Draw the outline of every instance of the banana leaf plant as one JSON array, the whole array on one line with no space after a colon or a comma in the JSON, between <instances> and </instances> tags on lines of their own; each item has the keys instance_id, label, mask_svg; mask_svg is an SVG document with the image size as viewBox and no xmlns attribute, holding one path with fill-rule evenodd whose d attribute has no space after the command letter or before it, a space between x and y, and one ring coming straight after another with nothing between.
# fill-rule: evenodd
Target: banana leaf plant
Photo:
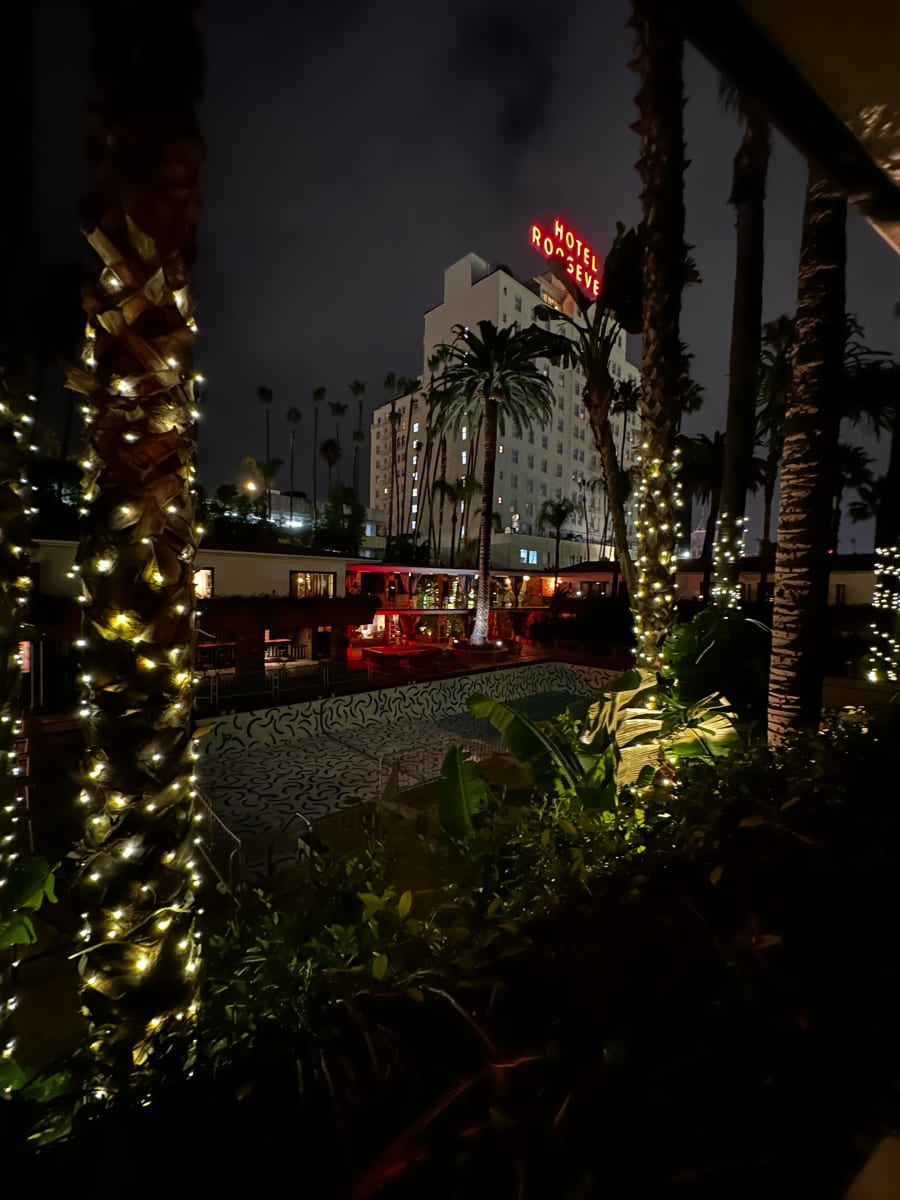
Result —
<instances>
[{"instance_id":1,"label":"banana leaf plant","mask_svg":"<svg viewBox=\"0 0 900 1200\"><path fill-rule=\"evenodd\" d=\"M712 693L692 703L682 700L676 689L660 686L656 674L646 670L631 670L606 685L589 708L579 739L595 752L612 756L615 763L615 783L617 790L632 786L645 787L651 784L665 763L691 757L712 761L729 753L738 739L731 707L719 693Z\"/></svg>"},{"instance_id":2,"label":"banana leaf plant","mask_svg":"<svg viewBox=\"0 0 900 1200\"><path fill-rule=\"evenodd\" d=\"M591 811L614 809L622 789L651 786L661 771L671 771L671 763L686 757L703 758L711 762L729 752L737 738L733 715L726 701L716 693L691 704L684 701L660 684L654 672L633 669L611 681L596 696L580 726L576 724L574 739L561 718L537 722L485 694L471 695L468 705L475 716L486 719L499 731L509 752L530 770L533 786L539 795L568 799ZM440 824L452 837L463 838L471 833L490 801L490 789L465 753L454 747L446 755L438 787Z\"/></svg>"},{"instance_id":3,"label":"banana leaf plant","mask_svg":"<svg viewBox=\"0 0 900 1200\"><path fill-rule=\"evenodd\" d=\"M490 797L488 787L468 753L454 745L445 756L437 786L439 820L442 827L452 838L462 840L474 831L473 820L487 807Z\"/></svg>"}]
</instances>

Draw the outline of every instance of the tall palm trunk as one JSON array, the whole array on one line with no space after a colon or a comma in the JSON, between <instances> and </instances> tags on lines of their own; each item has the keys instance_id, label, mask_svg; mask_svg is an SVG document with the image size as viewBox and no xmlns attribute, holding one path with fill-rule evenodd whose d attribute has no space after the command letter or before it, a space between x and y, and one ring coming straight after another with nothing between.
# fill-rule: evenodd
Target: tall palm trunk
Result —
<instances>
[{"instance_id":1,"label":"tall palm trunk","mask_svg":"<svg viewBox=\"0 0 900 1200\"><path fill-rule=\"evenodd\" d=\"M703 568L703 593L707 600L710 598L717 537L717 526L721 528L719 520L720 504L720 491L717 487L710 492L708 515L705 528L702 552Z\"/></svg>"},{"instance_id":2,"label":"tall palm trunk","mask_svg":"<svg viewBox=\"0 0 900 1200\"><path fill-rule=\"evenodd\" d=\"M639 408L642 436L640 489L636 498L639 560L633 603L639 662L652 669L660 662L662 642L675 617L676 584L677 476L676 442L685 376L679 328L682 289L685 273L683 177L684 173L682 40L655 8L635 0L633 21L637 34L640 83L637 98L641 149L638 167L642 182L642 203L645 243L643 266L643 358Z\"/></svg>"},{"instance_id":3,"label":"tall palm trunk","mask_svg":"<svg viewBox=\"0 0 900 1200\"><path fill-rule=\"evenodd\" d=\"M266 456L265 460L268 469L271 459L270 434L270 415L268 407L265 412L265 420L266 432L265 436L266 450ZM266 480L266 513L267 521L271 523L272 506L271 499L271 478Z\"/></svg>"},{"instance_id":4,"label":"tall palm trunk","mask_svg":"<svg viewBox=\"0 0 900 1200\"><path fill-rule=\"evenodd\" d=\"M193 563L198 541L194 521L195 400L192 357L196 330L190 289L204 149L195 114L204 72L193 4L173 0L153 7L91 0L94 44L89 154L93 175L87 238L96 255L97 280L83 293L89 332L83 368L71 368L67 385L84 396L87 422L84 485L85 518L77 558L84 594L83 711L87 753L81 801L85 835L77 849L84 916L82 966L83 1002L93 1021L92 1046L100 1090L120 1090L166 1029L183 1029L195 1012L198 957L193 911L196 884L192 723L192 680L195 634Z\"/></svg>"},{"instance_id":5,"label":"tall palm trunk","mask_svg":"<svg viewBox=\"0 0 900 1200\"><path fill-rule=\"evenodd\" d=\"M441 558L444 521L444 495L442 489L440 497L437 528L437 548L435 552L435 560L438 564ZM437 468L440 472L440 479L446 481L447 456L447 447L446 436L442 435L440 440L439 461ZM431 512L433 517L433 487L431 497ZM451 539L451 553L453 543L455 539Z\"/></svg>"},{"instance_id":6,"label":"tall palm trunk","mask_svg":"<svg viewBox=\"0 0 900 1200\"><path fill-rule=\"evenodd\" d=\"M737 240L732 322L721 512L718 533L717 592L730 603L736 602L743 541L744 518L755 440L755 396L760 357L764 260L764 207L770 147L769 129L765 117L756 108L747 111L744 137L734 162L731 204L735 206Z\"/></svg>"},{"instance_id":7,"label":"tall palm trunk","mask_svg":"<svg viewBox=\"0 0 900 1200\"><path fill-rule=\"evenodd\" d=\"M449 564L452 569L455 565L455 554L457 546L458 503L454 500L451 516L451 531L450 560Z\"/></svg>"},{"instance_id":8,"label":"tall palm trunk","mask_svg":"<svg viewBox=\"0 0 900 1200\"><path fill-rule=\"evenodd\" d=\"M470 507L475 494L476 469L481 437L481 423L470 434L469 442L470 448L465 478L466 482L465 496L463 502L463 511L461 515L459 541L461 546L465 536L465 531L469 526Z\"/></svg>"},{"instance_id":9,"label":"tall palm trunk","mask_svg":"<svg viewBox=\"0 0 900 1200\"><path fill-rule=\"evenodd\" d=\"M410 441L412 434L413 418L417 403L415 398L411 396L407 418L407 427L403 443L403 465L398 517L398 525L405 521L405 528L399 528L399 534L406 535L409 531L409 523L411 516L407 502L407 493L410 474Z\"/></svg>"},{"instance_id":10,"label":"tall palm trunk","mask_svg":"<svg viewBox=\"0 0 900 1200\"><path fill-rule=\"evenodd\" d=\"M499 407L496 399L492 396L485 399L483 424L484 454L482 503L478 552L478 586L475 610L475 620L471 639L472 645L484 645L488 640L490 609L490 571L492 531L493 527L492 514L496 460Z\"/></svg>"},{"instance_id":11,"label":"tall palm trunk","mask_svg":"<svg viewBox=\"0 0 900 1200\"><path fill-rule=\"evenodd\" d=\"M586 382L585 398L593 435L600 454L606 497L606 521L611 521L616 552L629 597L633 598L636 593L636 574L629 544L625 512L627 499L624 476L621 467L610 422L610 412L615 393L611 378L601 375Z\"/></svg>"},{"instance_id":12,"label":"tall palm trunk","mask_svg":"<svg viewBox=\"0 0 900 1200\"><path fill-rule=\"evenodd\" d=\"M426 426L425 447L421 469L419 470L418 491L419 509L415 526L412 532L412 545L414 550L417 544L419 533L423 523L425 498L431 495L431 481L428 475L432 469L433 455L433 431L429 421ZM433 503L429 503L429 537L426 539L433 551L433 544L430 540L430 534L431 514Z\"/></svg>"},{"instance_id":13,"label":"tall palm trunk","mask_svg":"<svg viewBox=\"0 0 900 1200\"><path fill-rule=\"evenodd\" d=\"M313 454L313 516L314 530L318 523L318 477L319 439L318 435L319 427L319 403L314 401L314 419L313 442L312 452Z\"/></svg>"},{"instance_id":14,"label":"tall palm trunk","mask_svg":"<svg viewBox=\"0 0 900 1200\"><path fill-rule=\"evenodd\" d=\"M769 698L769 741L776 744L792 731L817 726L820 717L828 574L827 552L841 410L840 403L845 320L846 199L816 166L809 169L800 257L793 386L786 409L781 474L781 492L777 546Z\"/></svg>"},{"instance_id":15,"label":"tall palm trunk","mask_svg":"<svg viewBox=\"0 0 900 1200\"><path fill-rule=\"evenodd\" d=\"M294 476L295 452L295 431L292 427L290 434L290 451L289 474L289 487L290 491L289 500L289 527L293 529Z\"/></svg>"},{"instance_id":16,"label":"tall palm trunk","mask_svg":"<svg viewBox=\"0 0 900 1200\"><path fill-rule=\"evenodd\" d=\"M763 552L767 556L771 553L772 541L771 536L774 495L780 457L773 462L767 461L763 487L763 536L762 541L765 548Z\"/></svg>"},{"instance_id":17,"label":"tall palm trunk","mask_svg":"<svg viewBox=\"0 0 900 1200\"><path fill-rule=\"evenodd\" d=\"M353 490L358 493L360 470L361 443L354 438L355 442L352 475L352 481ZM361 395L358 400L358 411L357 430L359 430L361 436L363 429L363 400Z\"/></svg>"}]
</instances>

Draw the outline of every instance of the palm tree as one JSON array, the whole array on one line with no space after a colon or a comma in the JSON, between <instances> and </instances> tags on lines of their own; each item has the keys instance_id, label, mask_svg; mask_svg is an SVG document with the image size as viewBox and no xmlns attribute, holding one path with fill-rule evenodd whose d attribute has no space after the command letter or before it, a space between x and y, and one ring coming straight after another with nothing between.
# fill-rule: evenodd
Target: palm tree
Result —
<instances>
[{"instance_id":1,"label":"palm tree","mask_svg":"<svg viewBox=\"0 0 900 1200\"><path fill-rule=\"evenodd\" d=\"M634 0L632 22L637 34L637 67L640 81L636 99L639 117L635 127L642 141L638 167L641 178L644 244L643 269L643 359L639 409L642 429L641 465L642 471L637 498L639 567L633 602L639 662L650 668L659 664L663 640L675 616L676 585L677 483L676 437L685 395L686 362L679 331L682 290L687 270L687 252L684 237L684 161L682 47L680 36L656 6Z\"/></svg>"},{"instance_id":2,"label":"palm tree","mask_svg":"<svg viewBox=\"0 0 900 1200\"><path fill-rule=\"evenodd\" d=\"M319 448L319 413L321 404L324 400L327 393L324 385L314 389L312 394L314 405L314 423L312 449L313 455L313 516L314 526L318 525L318 470Z\"/></svg>"},{"instance_id":3,"label":"palm tree","mask_svg":"<svg viewBox=\"0 0 900 1200\"><path fill-rule=\"evenodd\" d=\"M546 306L538 306L534 313L538 320L559 322L569 330L570 341L565 358L579 363L585 378L583 398L590 419L592 433L600 456L606 493L607 517L611 517L617 557L630 595L634 594L636 576L629 544L625 511L630 482L622 466L622 455L617 453L609 417L617 400L625 395L612 372L610 358L618 336L623 329L633 334L640 331L641 266L643 243L640 233L618 225L616 237L604 264L602 293L596 304L589 303L562 270L557 275L570 291L575 307L575 316Z\"/></svg>"},{"instance_id":4,"label":"palm tree","mask_svg":"<svg viewBox=\"0 0 900 1200\"><path fill-rule=\"evenodd\" d=\"M252 456L246 456L243 461L244 466L250 474L253 487L260 492L263 503L263 517L268 510L265 499L270 492L279 471L284 464L283 459L276 457L264 462L260 462Z\"/></svg>"},{"instance_id":5,"label":"palm tree","mask_svg":"<svg viewBox=\"0 0 900 1200\"><path fill-rule=\"evenodd\" d=\"M353 491L358 495L359 491L360 458L361 448L365 441L366 435L364 429L357 427L352 431L352 440L354 444L354 454L352 484Z\"/></svg>"},{"instance_id":6,"label":"palm tree","mask_svg":"<svg viewBox=\"0 0 900 1200\"><path fill-rule=\"evenodd\" d=\"M756 440L764 449L763 492L764 497L763 534L759 547L763 560L763 582L765 582L766 564L772 553L771 524L774 494L782 453L784 433L784 418L793 381L792 359L795 330L793 318L783 315L763 326L761 364L758 376L756 401L757 423Z\"/></svg>"},{"instance_id":7,"label":"palm tree","mask_svg":"<svg viewBox=\"0 0 900 1200\"><path fill-rule=\"evenodd\" d=\"M744 520L755 438L755 397L760 355L764 261L764 212L768 168L771 152L770 128L764 111L724 79L720 85L720 96L726 108L736 112L744 131L734 162L730 203L734 206L736 222L736 253L729 371L729 381L721 504L721 517L717 538L724 552L716 557L717 592L727 598L735 597L743 539Z\"/></svg>"},{"instance_id":8,"label":"palm tree","mask_svg":"<svg viewBox=\"0 0 900 1200\"><path fill-rule=\"evenodd\" d=\"M81 971L84 1005L91 1017L97 1092L119 1090L166 1030L189 1026L196 1009L198 946L194 933L194 897L197 884L192 694L195 617L193 562L197 546L194 473L195 435L193 348L196 332L191 291L204 148L195 113L203 76L201 47L193 3L163 5L149 17L144 6L91 0L93 48L89 156L93 181L86 211L87 239L96 254L95 279L83 293L88 325L83 367L70 369L68 386L83 396L87 422L84 467L85 518L77 558L84 594L83 705L87 757L80 809L85 825L78 851L84 917Z\"/></svg>"},{"instance_id":9,"label":"palm tree","mask_svg":"<svg viewBox=\"0 0 900 1200\"><path fill-rule=\"evenodd\" d=\"M490 582L491 526L498 433L504 436L508 420L526 429L536 422L546 426L553 413L553 395L551 381L536 366L537 357L558 358L567 352L567 340L546 333L535 326L522 330L511 328L499 330L489 321L478 323L479 334L461 325L454 326L456 341L446 349L447 362L440 380L441 425L456 432L472 413L483 426L484 450L482 487L484 496L480 526L478 565L478 588L472 645L482 645L487 641L490 609Z\"/></svg>"},{"instance_id":10,"label":"palm tree","mask_svg":"<svg viewBox=\"0 0 900 1200\"><path fill-rule=\"evenodd\" d=\"M841 416L840 396L845 325L846 198L818 167L809 166L799 270L793 381L785 415L770 676L768 733L773 744L797 729L817 727L820 715L828 572L827 554L832 510L832 484Z\"/></svg>"},{"instance_id":11,"label":"palm tree","mask_svg":"<svg viewBox=\"0 0 900 1200\"><path fill-rule=\"evenodd\" d=\"M342 457L342 452L340 444L337 439L328 438L323 441L320 446L319 451L320 456L326 464L328 469L328 484L329 496L330 498L333 486L333 471L340 461Z\"/></svg>"},{"instance_id":12,"label":"palm tree","mask_svg":"<svg viewBox=\"0 0 900 1200\"><path fill-rule=\"evenodd\" d=\"M434 563L440 563L442 546L445 496L437 490L438 481L446 482L447 460L447 438L441 434L437 422L439 413L435 406L434 415L434 434L439 437L438 452L435 463L436 476L429 488L429 541L433 549ZM434 534L434 498L436 494L440 494L436 540Z\"/></svg>"},{"instance_id":13,"label":"palm tree","mask_svg":"<svg viewBox=\"0 0 900 1200\"><path fill-rule=\"evenodd\" d=\"M457 530L458 519L461 508L466 509L471 498L482 491L482 486L476 479L467 475L460 478L454 483L444 478L435 479L432 492L440 497L441 509L439 521L439 534L443 524L443 507L445 501L449 502L451 510L451 533L449 566L454 568L456 551L458 547ZM437 552L439 557L440 543Z\"/></svg>"},{"instance_id":14,"label":"palm tree","mask_svg":"<svg viewBox=\"0 0 900 1200\"><path fill-rule=\"evenodd\" d=\"M412 513L407 501L407 493L410 476L410 459L409 454L411 437L419 401L417 394L420 382L417 377L399 377L398 388L401 396L409 396L409 405L407 411L406 429L402 447L402 459L403 467L398 510L398 531L404 535L408 534L412 517ZM418 452L423 447L418 439L412 446L418 459ZM416 470L421 474L417 465ZM402 522L405 527L400 528Z\"/></svg>"},{"instance_id":15,"label":"palm tree","mask_svg":"<svg viewBox=\"0 0 900 1200\"><path fill-rule=\"evenodd\" d=\"M289 472L289 525L293 528L294 471L295 457L295 431L302 418L302 412L298 407L293 406L287 410L286 417L290 427Z\"/></svg>"},{"instance_id":16,"label":"palm tree","mask_svg":"<svg viewBox=\"0 0 900 1200\"><path fill-rule=\"evenodd\" d=\"M340 423L346 414L348 407L346 404L336 401L329 403L330 412L335 421L335 440L341 444Z\"/></svg>"},{"instance_id":17,"label":"palm tree","mask_svg":"<svg viewBox=\"0 0 900 1200\"><path fill-rule=\"evenodd\" d=\"M269 463L271 459L270 434L270 410L273 399L273 390L267 387L258 387L257 392L258 399L265 407L265 457L264 462ZM271 523L271 488L267 483L265 492L266 506L266 519Z\"/></svg>"},{"instance_id":18,"label":"palm tree","mask_svg":"<svg viewBox=\"0 0 900 1200\"><path fill-rule=\"evenodd\" d=\"M354 380L349 386L351 392L358 402L357 424L352 433L352 438L354 445L354 451L352 477L352 488L358 493L360 469L360 461L361 447L365 439L365 435L363 427L363 398L365 394L366 386L364 381Z\"/></svg>"},{"instance_id":19,"label":"palm tree","mask_svg":"<svg viewBox=\"0 0 900 1200\"><path fill-rule=\"evenodd\" d=\"M874 459L860 447L839 441L836 457L836 472L833 496L832 523L830 547L834 552L838 553L843 499L846 491L864 492L871 488L874 482L871 466Z\"/></svg>"},{"instance_id":20,"label":"palm tree","mask_svg":"<svg viewBox=\"0 0 900 1200\"><path fill-rule=\"evenodd\" d=\"M713 545L718 517L723 476L725 438L718 429L711 438L703 433L690 437L681 434L678 439L681 468L679 474L681 489L691 502L696 500L709 505L701 557L708 574L712 560Z\"/></svg>"},{"instance_id":21,"label":"palm tree","mask_svg":"<svg viewBox=\"0 0 900 1200\"><path fill-rule=\"evenodd\" d=\"M539 528L546 528L554 530L555 544L555 557L554 574L558 577L560 568L560 547L562 527L574 516L577 511L576 505L566 498L558 499L551 498L544 501L539 511L537 523Z\"/></svg>"}]
</instances>

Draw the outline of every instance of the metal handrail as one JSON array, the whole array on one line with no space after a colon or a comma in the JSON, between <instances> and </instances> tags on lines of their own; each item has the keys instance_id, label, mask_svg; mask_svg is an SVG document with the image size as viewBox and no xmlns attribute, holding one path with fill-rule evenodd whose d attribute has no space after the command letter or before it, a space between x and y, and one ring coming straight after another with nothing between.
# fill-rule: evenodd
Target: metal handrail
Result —
<instances>
[{"instance_id":1,"label":"metal handrail","mask_svg":"<svg viewBox=\"0 0 900 1200\"><path fill-rule=\"evenodd\" d=\"M228 858L228 879L223 878L209 854L205 853L204 846L200 847L207 861L228 891L235 899L235 858L241 859L243 844L242 840L222 819L202 793L198 792L196 797L199 806L204 813L207 819L212 821L234 843Z\"/></svg>"}]
</instances>

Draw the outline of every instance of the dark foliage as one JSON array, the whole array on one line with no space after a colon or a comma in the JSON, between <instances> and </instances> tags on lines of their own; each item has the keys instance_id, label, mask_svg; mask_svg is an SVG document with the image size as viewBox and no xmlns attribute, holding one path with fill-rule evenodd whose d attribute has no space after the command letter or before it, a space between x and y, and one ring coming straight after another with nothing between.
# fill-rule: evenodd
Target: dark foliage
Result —
<instances>
[{"instance_id":1,"label":"dark foliage","mask_svg":"<svg viewBox=\"0 0 900 1200\"><path fill-rule=\"evenodd\" d=\"M52 1175L98 1185L134 1167L141 1146L164 1146L189 1126L192 1152L181 1159L178 1186L226 1189L267 1176L297 1179L305 1195L320 1197L518 1197L650 1197L671 1198L840 1196L876 1139L900 1117L900 1038L896 1030L900 975L890 933L900 916L900 881L892 857L900 830L894 783L897 718L888 726L848 725L792 744L773 759L759 748L718 767L685 764L668 807L675 817L650 823L643 842L582 886L557 881L560 906L486 936L487 910L438 969L390 984L359 973L327 972L316 983L317 1002L291 1022L261 1020L251 1052L228 1053L217 1074L202 1060L193 1081L175 1083L148 1109L131 1109L82 1126L77 1138L27 1160L32 1180ZM518 859L500 856L494 875L540 870L541 837ZM343 900L332 896L331 921L358 920L347 898L357 886L354 879Z\"/></svg>"}]
</instances>

